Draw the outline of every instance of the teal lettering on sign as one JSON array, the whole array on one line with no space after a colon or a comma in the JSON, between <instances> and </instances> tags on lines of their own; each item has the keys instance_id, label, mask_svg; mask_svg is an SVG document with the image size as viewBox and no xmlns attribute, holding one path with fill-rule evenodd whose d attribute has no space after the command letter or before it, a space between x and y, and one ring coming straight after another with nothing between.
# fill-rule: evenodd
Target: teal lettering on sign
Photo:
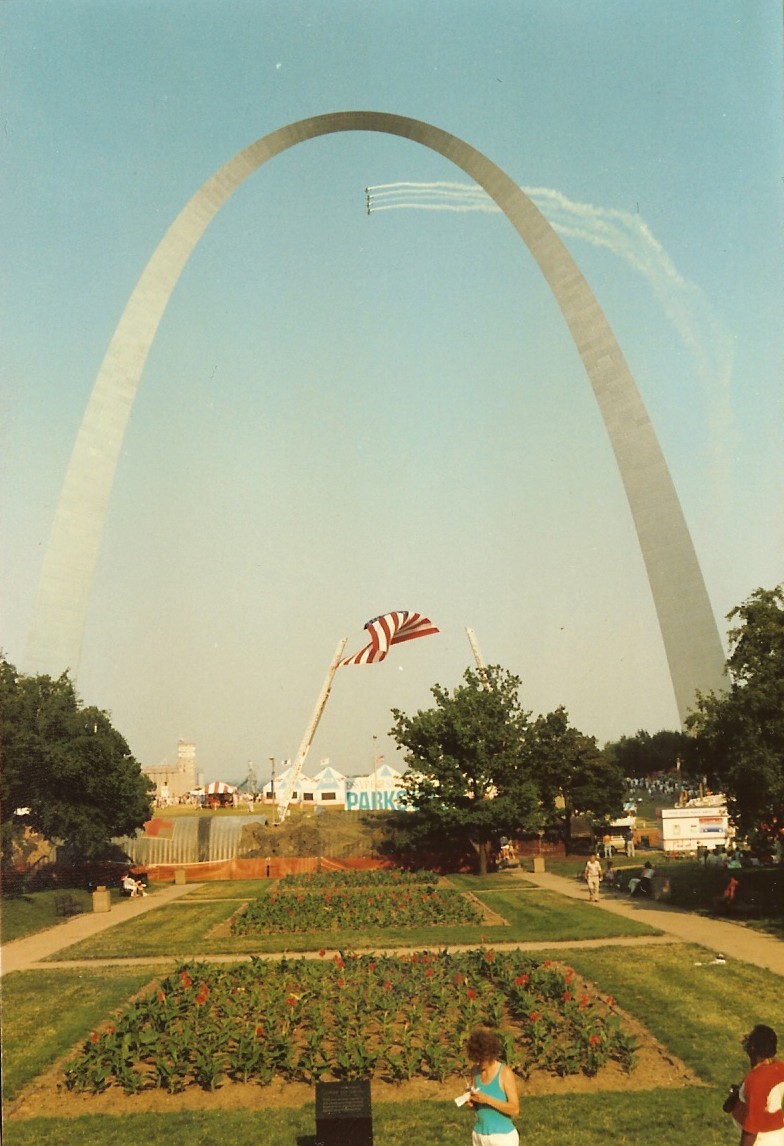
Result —
<instances>
[{"instance_id":1,"label":"teal lettering on sign","mask_svg":"<svg viewBox=\"0 0 784 1146\"><path fill-rule=\"evenodd\" d=\"M346 811L389 811L408 810L408 806L403 802L403 792L398 789L393 790L371 791L347 791L345 805Z\"/></svg>"}]
</instances>

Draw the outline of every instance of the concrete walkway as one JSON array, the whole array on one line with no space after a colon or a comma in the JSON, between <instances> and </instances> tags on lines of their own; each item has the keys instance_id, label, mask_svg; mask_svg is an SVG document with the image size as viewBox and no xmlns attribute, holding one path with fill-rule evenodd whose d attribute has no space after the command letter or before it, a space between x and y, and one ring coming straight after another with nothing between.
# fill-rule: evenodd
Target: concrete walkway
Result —
<instances>
[{"instance_id":1,"label":"concrete walkway","mask_svg":"<svg viewBox=\"0 0 784 1146\"><path fill-rule=\"evenodd\" d=\"M635 947L677 941L701 944L714 956L720 952L728 959L749 963L784 976L784 942L739 924L705 917L660 903L632 899L621 894L609 893L603 896L597 909L645 923L661 931L664 935L582 940L494 943L495 949L551 950L610 945ZM85 913L46 930L4 945L1 953L0 974L35 968L50 969L82 966L125 965L168 962L167 955L138 958L75 960L62 959L52 964L43 961L74 944L153 909L175 901L202 884L170 885L143 898L122 900L106 913ZM549 873L519 873L542 889L555 892L577 900L588 901L585 883ZM203 955L212 962L249 960L250 955ZM293 957L289 952L267 958ZM199 958L201 953L194 951L190 957ZM521 895L533 893L521 888ZM459 950L454 944L449 950Z\"/></svg>"},{"instance_id":2,"label":"concrete walkway","mask_svg":"<svg viewBox=\"0 0 784 1146\"><path fill-rule=\"evenodd\" d=\"M601 895L599 909L647 924L662 931L668 936L679 941L700 944L715 954L721 953L727 958L749 963L784 976L784 942L776 938L739 923L704 916L663 903L631 898L623 893L608 892ZM527 872L524 877L544 889L584 901L588 900L587 886L583 882L544 872L532 875Z\"/></svg>"},{"instance_id":3,"label":"concrete walkway","mask_svg":"<svg viewBox=\"0 0 784 1146\"><path fill-rule=\"evenodd\" d=\"M0 948L0 974L7 974L17 970L25 970L40 963L61 950L100 933L116 925L137 917L152 909L171 902L187 894L201 884L179 885L175 884L155 891L144 897L122 899L113 903L110 912L85 912L37 933L5 944Z\"/></svg>"}]
</instances>

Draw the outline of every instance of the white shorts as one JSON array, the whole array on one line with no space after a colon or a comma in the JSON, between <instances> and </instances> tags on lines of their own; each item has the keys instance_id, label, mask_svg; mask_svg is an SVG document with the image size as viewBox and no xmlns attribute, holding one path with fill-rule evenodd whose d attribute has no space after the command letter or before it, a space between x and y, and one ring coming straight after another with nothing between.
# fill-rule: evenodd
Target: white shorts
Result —
<instances>
[{"instance_id":1,"label":"white shorts","mask_svg":"<svg viewBox=\"0 0 784 1146\"><path fill-rule=\"evenodd\" d=\"M475 1131L472 1132L472 1146L519 1146L519 1134L516 1128L508 1132L489 1134L481 1134Z\"/></svg>"}]
</instances>

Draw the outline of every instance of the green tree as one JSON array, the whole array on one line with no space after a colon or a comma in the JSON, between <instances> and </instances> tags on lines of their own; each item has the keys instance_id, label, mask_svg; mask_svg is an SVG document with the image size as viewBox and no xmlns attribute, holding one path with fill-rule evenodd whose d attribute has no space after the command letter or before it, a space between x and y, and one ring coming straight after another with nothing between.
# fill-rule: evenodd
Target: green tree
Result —
<instances>
[{"instance_id":1,"label":"green tree","mask_svg":"<svg viewBox=\"0 0 784 1146\"><path fill-rule=\"evenodd\" d=\"M558 826L568 852L571 848L572 820L575 815L588 815L594 822L618 816L622 811L625 783L623 770L598 747L595 738L584 734L571 726L565 708L559 707L553 712L537 718L529 727L526 734L528 760L527 771L539 786L543 809L549 820Z\"/></svg>"},{"instance_id":2,"label":"green tree","mask_svg":"<svg viewBox=\"0 0 784 1146\"><path fill-rule=\"evenodd\" d=\"M686 757L689 737L685 732L677 730L660 730L653 734L640 729L633 737L622 737L618 740L605 744L603 749L607 757L617 763L625 776L643 778L657 772L669 772L677 768L679 761L683 762Z\"/></svg>"},{"instance_id":3,"label":"green tree","mask_svg":"<svg viewBox=\"0 0 784 1146\"><path fill-rule=\"evenodd\" d=\"M83 706L67 673L57 678L21 675L4 657L0 661L0 805L2 809L3 863L9 863L11 847L26 825L52 842L63 843L74 854L89 859L99 855L113 836L133 833L150 817L152 784L143 774L123 737L112 725L108 714L94 707ZM22 808L27 809L22 817L15 813Z\"/></svg>"},{"instance_id":4,"label":"green tree","mask_svg":"<svg viewBox=\"0 0 784 1146\"><path fill-rule=\"evenodd\" d=\"M539 789L526 773L525 733L530 715L521 709L519 698L520 679L496 666L491 666L479 673L467 669L462 683L451 692L437 684L431 690L436 705L411 717L393 708L395 723L391 731L410 770L403 781L407 802L418 812L418 829L436 839L468 842L478 853L480 875L487 871L488 849L503 834L538 828L541 822Z\"/></svg>"},{"instance_id":5,"label":"green tree","mask_svg":"<svg viewBox=\"0 0 784 1146\"><path fill-rule=\"evenodd\" d=\"M727 692L699 696L697 709L687 722L692 733L691 756L697 768L707 776L711 784L725 791L731 816L743 834L752 839L761 836L771 845L784 832L784 585L770 590L760 588L728 614L727 620L735 623L728 633L730 653L726 664L730 682Z\"/></svg>"}]
</instances>

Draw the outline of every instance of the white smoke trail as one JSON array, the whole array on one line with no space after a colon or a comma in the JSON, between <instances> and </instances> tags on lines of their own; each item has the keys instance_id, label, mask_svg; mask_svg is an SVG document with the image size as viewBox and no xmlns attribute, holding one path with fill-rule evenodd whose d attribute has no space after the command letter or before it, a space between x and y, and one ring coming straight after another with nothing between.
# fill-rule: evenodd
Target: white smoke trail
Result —
<instances>
[{"instance_id":1,"label":"white smoke trail","mask_svg":"<svg viewBox=\"0 0 784 1146\"><path fill-rule=\"evenodd\" d=\"M573 239L605 249L623 260L645 279L668 319L675 328L693 360L700 382L710 393L714 436L717 443L715 462L718 472L729 473L725 440L731 418L729 400L734 344L733 337L716 316L699 287L682 276L667 253L638 214L574 201L555 189L522 187L523 191L537 206L562 238ZM393 209L465 212L500 212L499 208L478 185L447 181L418 183L405 181L366 188L368 213Z\"/></svg>"},{"instance_id":2,"label":"white smoke trail","mask_svg":"<svg viewBox=\"0 0 784 1146\"><path fill-rule=\"evenodd\" d=\"M497 212L498 208L492 203L466 204L462 205L458 203L429 203L418 201L406 201L384 202L377 204L373 199L369 205L370 214L379 211L403 209L462 212Z\"/></svg>"}]
</instances>

